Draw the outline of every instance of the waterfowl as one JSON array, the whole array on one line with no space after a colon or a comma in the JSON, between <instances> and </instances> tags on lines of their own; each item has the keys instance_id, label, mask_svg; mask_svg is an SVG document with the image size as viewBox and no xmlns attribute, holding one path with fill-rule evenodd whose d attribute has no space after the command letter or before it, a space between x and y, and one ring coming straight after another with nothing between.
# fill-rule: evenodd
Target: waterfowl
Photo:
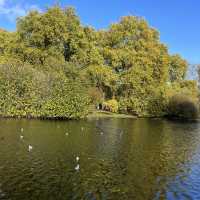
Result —
<instances>
[{"instance_id":1,"label":"waterfowl","mask_svg":"<svg viewBox=\"0 0 200 200\"><path fill-rule=\"evenodd\" d=\"M33 148L33 146L29 145L28 148L29 153Z\"/></svg>"},{"instance_id":2,"label":"waterfowl","mask_svg":"<svg viewBox=\"0 0 200 200\"><path fill-rule=\"evenodd\" d=\"M75 168L76 171L79 171L80 167L78 163L77 166Z\"/></svg>"},{"instance_id":3,"label":"waterfowl","mask_svg":"<svg viewBox=\"0 0 200 200\"><path fill-rule=\"evenodd\" d=\"M76 159L77 162L81 159L77 156Z\"/></svg>"}]
</instances>

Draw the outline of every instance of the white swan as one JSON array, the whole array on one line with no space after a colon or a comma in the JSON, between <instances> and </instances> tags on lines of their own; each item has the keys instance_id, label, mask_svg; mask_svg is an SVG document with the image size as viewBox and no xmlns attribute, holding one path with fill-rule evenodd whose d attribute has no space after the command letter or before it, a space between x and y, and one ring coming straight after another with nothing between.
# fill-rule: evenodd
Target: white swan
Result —
<instances>
[{"instance_id":1,"label":"white swan","mask_svg":"<svg viewBox=\"0 0 200 200\"><path fill-rule=\"evenodd\" d=\"M21 132L25 131L23 130L25 129L21 128Z\"/></svg>"},{"instance_id":2,"label":"white swan","mask_svg":"<svg viewBox=\"0 0 200 200\"><path fill-rule=\"evenodd\" d=\"M29 153L33 148L33 146L29 145L28 148Z\"/></svg>"},{"instance_id":3,"label":"white swan","mask_svg":"<svg viewBox=\"0 0 200 200\"><path fill-rule=\"evenodd\" d=\"M77 156L76 159L77 162L81 159Z\"/></svg>"},{"instance_id":4,"label":"white swan","mask_svg":"<svg viewBox=\"0 0 200 200\"><path fill-rule=\"evenodd\" d=\"M80 167L80 165L78 163L77 166L75 168L76 171L79 171Z\"/></svg>"},{"instance_id":5,"label":"white swan","mask_svg":"<svg viewBox=\"0 0 200 200\"><path fill-rule=\"evenodd\" d=\"M20 135L20 139L23 139L25 137L22 135Z\"/></svg>"}]
</instances>

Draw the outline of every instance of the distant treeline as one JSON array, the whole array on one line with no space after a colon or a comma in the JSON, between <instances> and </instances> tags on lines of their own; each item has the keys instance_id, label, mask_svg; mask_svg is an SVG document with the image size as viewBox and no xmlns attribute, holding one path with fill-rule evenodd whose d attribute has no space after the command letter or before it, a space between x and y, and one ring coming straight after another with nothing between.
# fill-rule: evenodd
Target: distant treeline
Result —
<instances>
[{"instance_id":1,"label":"distant treeline","mask_svg":"<svg viewBox=\"0 0 200 200\"><path fill-rule=\"evenodd\" d=\"M177 110L176 108L170 107L175 100L175 96L179 95L179 99L183 99L187 97L186 101L192 102L196 105L198 95L197 84L195 81L190 81L184 80L187 71L188 63L178 55L170 55L166 46L160 42L158 31L149 26L143 18L132 16L128 16L122 17L118 23L111 24L108 29L102 30L96 30L91 27L82 25L74 9L70 7L64 9L58 6L48 8L45 12L31 11L28 15L17 20L17 28L15 32L9 32L4 30L0 30L0 116L17 117L72 118L76 119L86 116L91 108L102 104L102 108L114 112L128 113L139 116L158 116L173 115L173 109Z\"/></svg>"}]
</instances>

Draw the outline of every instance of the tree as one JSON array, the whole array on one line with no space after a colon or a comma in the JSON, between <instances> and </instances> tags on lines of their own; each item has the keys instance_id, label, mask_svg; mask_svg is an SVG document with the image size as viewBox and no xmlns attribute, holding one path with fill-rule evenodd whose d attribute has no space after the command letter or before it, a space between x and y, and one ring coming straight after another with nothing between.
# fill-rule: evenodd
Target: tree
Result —
<instances>
[{"instance_id":1,"label":"tree","mask_svg":"<svg viewBox=\"0 0 200 200\"><path fill-rule=\"evenodd\" d=\"M21 111L26 108L31 108L29 112L35 115L42 116L52 116L72 118L77 118L83 116L87 113L88 103L88 94L90 97L90 103L94 104L101 101L111 102L115 102L120 111L124 111L141 116L163 116L167 111L167 106L171 97L177 93L183 93L190 91L190 95L195 98L197 93L196 82L192 82L184 80L188 65L187 62L178 55L170 55L166 46L160 42L159 32L153 28L142 18L134 16L126 16L121 18L119 22L111 24L109 28L105 30L96 30L91 27L83 25L73 7L63 8L57 6L48 8L45 12L32 11L25 16L18 19L16 32L8 32L0 29L0 63L3 67L0 71L2 78L2 105L7 105L4 110L6 114L10 113L10 108L14 109L13 115L17 114L26 115ZM21 109L15 110L15 105L20 104L20 100L22 103ZM39 75L39 79L36 79L35 74ZM31 100L35 94L35 101ZM38 91L43 91L44 96ZM43 85L46 90L41 89ZM10 96L10 99L5 99Z\"/></svg>"},{"instance_id":2,"label":"tree","mask_svg":"<svg viewBox=\"0 0 200 200\"><path fill-rule=\"evenodd\" d=\"M106 66L92 66L92 65L87 68L85 74L86 72L87 79L92 83L90 84L98 88L100 92L103 92L105 98L114 98L116 93L117 87L117 74L114 73L112 69Z\"/></svg>"},{"instance_id":3,"label":"tree","mask_svg":"<svg viewBox=\"0 0 200 200\"><path fill-rule=\"evenodd\" d=\"M182 59L179 55L172 55L174 56L170 56L170 66L169 70L170 80L172 82L176 81L180 81L184 79L185 77L188 66L188 65L187 61Z\"/></svg>"}]
</instances>

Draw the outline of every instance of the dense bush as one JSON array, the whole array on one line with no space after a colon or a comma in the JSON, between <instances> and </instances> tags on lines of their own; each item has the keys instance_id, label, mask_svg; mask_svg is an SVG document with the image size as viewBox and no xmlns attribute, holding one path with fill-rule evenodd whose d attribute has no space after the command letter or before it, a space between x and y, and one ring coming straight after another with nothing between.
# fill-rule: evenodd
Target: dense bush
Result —
<instances>
[{"instance_id":1,"label":"dense bush","mask_svg":"<svg viewBox=\"0 0 200 200\"><path fill-rule=\"evenodd\" d=\"M199 106L198 105L197 101L185 95L179 94L178 94L170 98L168 109L168 114L170 117L174 117L186 119L194 119L198 117Z\"/></svg>"},{"instance_id":2,"label":"dense bush","mask_svg":"<svg viewBox=\"0 0 200 200\"><path fill-rule=\"evenodd\" d=\"M119 111L122 113L127 113L138 116L146 116L146 110L147 104L146 106L147 102L146 103L145 99L138 98L132 97L128 98L125 98L127 99L122 98L119 103Z\"/></svg>"},{"instance_id":3,"label":"dense bush","mask_svg":"<svg viewBox=\"0 0 200 200\"><path fill-rule=\"evenodd\" d=\"M55 77L58 79L53 81L53 83L49 96L46 100L42 108L44 117L50 117L74 119L80 118L86 116L88 113L89 99L84 89L78 81L77 80L75 84L72 80L65 79L67 78Z\"/></svg>"},{"instance_id":4,"label":"dense bush","mask_svg":"<svg viewBox=\"0 0 200 200\"><path fill-rule=\"evenodd\" d=\"M103 110L108 111L115 113L119 112L118 111L118 103L115 99L111 99L113 100L110 100L103 102Z\"/></svg>"},{"instance_id":5,"label":"dense bush","mask_svg":"<svg viewBox=\"0 0 200 200\"><path fill-rule=\"evenodd\" d=\"M119 111L122 113L129 113L138 116L142 117L143 116L153 117L158 116L162 116L166 114L167 99L164 88L154 88L149 91L147 91L142 95L140 96L136 95L132 95L128 98L121 98L119 102Z\"/></svg>"},{"instance_id":6,"label":"dense bush","mask_svg":"<svg viewBox=\"0 0 200 200\"><path fill-rule=\"evenodd\" d=\"M99 90L99 89L95 87L92 87L88 89L88 95L90 96L91 102L95 105L103 102L104 98L103 96L103 92Z\"/></svg>"},{"instance_id":7,"label":"dense bush","mask_svg":"<svg viewBox=\"0 0 200 200\"><path fill-rule=\"evenodd\" d=\"M0 115L5 116L9 116L13 117L17 116L24 117L36 117L59 118L79 118L85 116L87 113L87 109L89 101L87 96L84 91L84 87L79 83L74 84L73 80L67 79L63 74L51 73L52 72L39 71L33 68L29 65L20 65L9 64L5 65L1 65L0 68Z\"/></svg>"}]
</instances>

